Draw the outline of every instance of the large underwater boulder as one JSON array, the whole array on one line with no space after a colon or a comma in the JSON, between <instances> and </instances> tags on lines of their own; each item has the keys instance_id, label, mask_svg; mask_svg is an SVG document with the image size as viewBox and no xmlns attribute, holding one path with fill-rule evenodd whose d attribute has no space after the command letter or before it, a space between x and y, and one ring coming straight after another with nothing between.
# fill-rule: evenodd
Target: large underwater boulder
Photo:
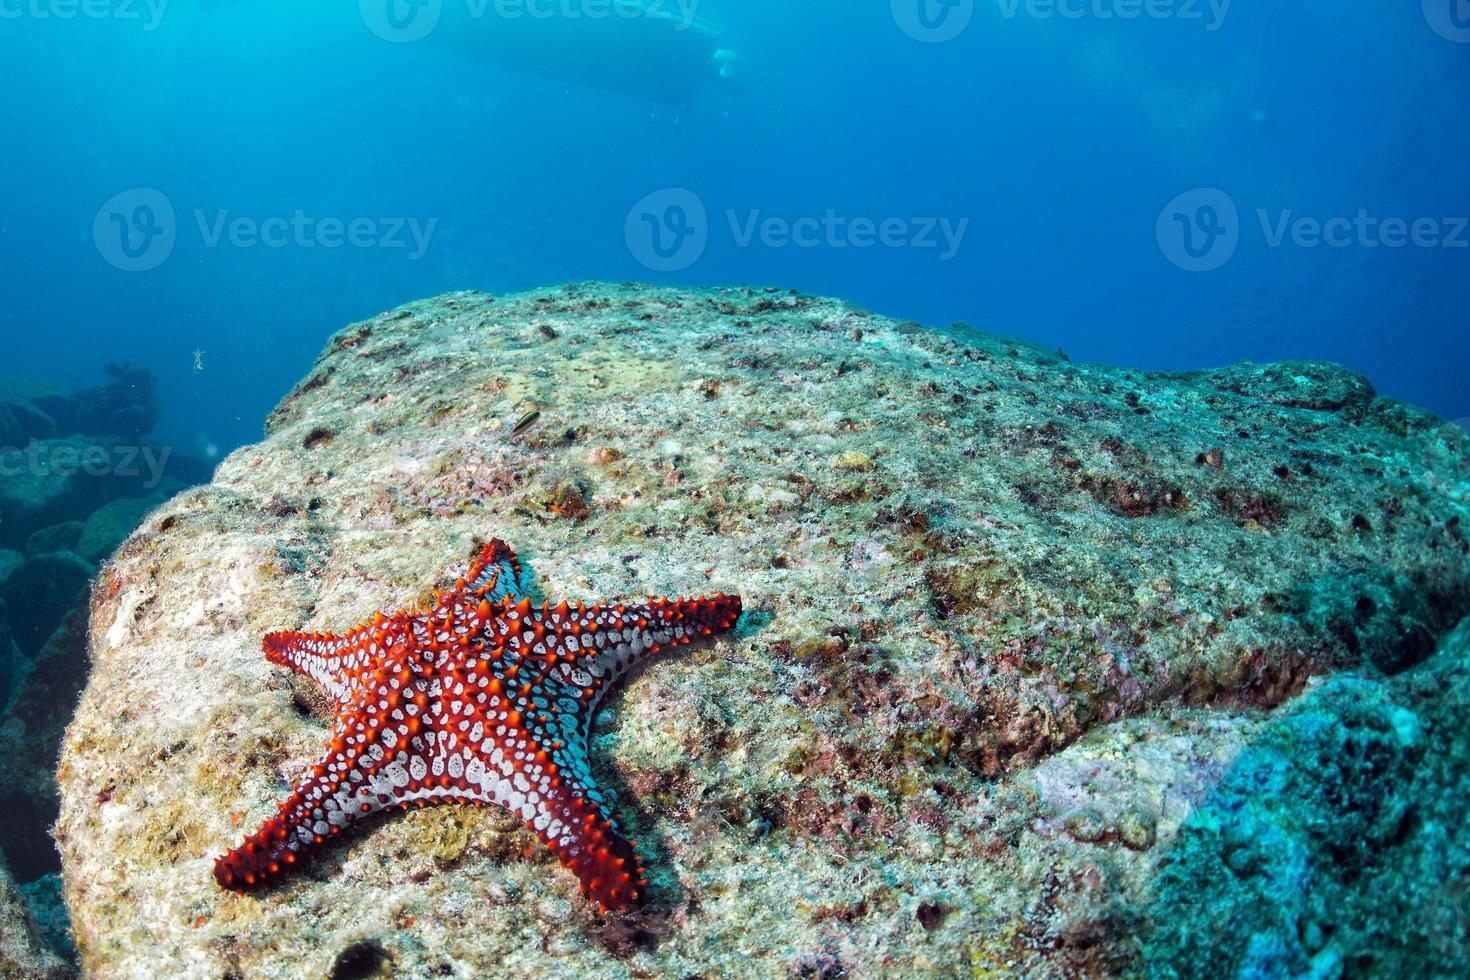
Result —
<instances>
[{"instance_id":1,"label":"large underwater boulder","mask_svg":"<svg viewBox=\"0 0 1470 980\"><path fill-rule=\"evenodd\" d=\"M158 383L155 377L145 369L128 365L109 364L104 367L108 379L99 385L72 393L57 416L58 428L66 432L139 438L154 430L160 414L161 402Z\"/></svg>"},{"instance_id":2,"label":"large underwater boulder","mask_svg":"<svg viewBox=\"0 0 1470 980\"><path fill-rule=\"evenodd\" d=\"M101 563L140 525L149 512L161 504L166 497L150 497L146 498L126 498L113 501L100 508L88 517L75 547L76 552L89 562Z\"/></svg>"},{"instance_id":3,"label":"large underwater boulder","mask_svg":"<svg viewBox=\"0 0 1470 980\"><path fill-rule=\"evenodd\" d=\"M787 291L585 285L501 298L469 292L413 304L342 331L270 419L266 439L227 458L211 485L184 493L147 519L101 573L90 613L91 678L62 750L58 841L82 965L95 976L560 975L588 976L1094 974L1187 965L1191 936L1219 938L1237 964L1446 970L1457 950L1414 904L1451 895L1467 851L1462 822L1444 820L1465 797L1448 763L1465 755L1466 734L1435 682L1461 654L1437 647L1470 609L1470 459L1433 417L1376 396L1362 377L1321 364L1252 365L1175 375L1075 364L1057 353L963 328L933 331ZM372 820L270 890L242 898L215 884L211 859L259 824L330 739L313 690L266 664L259 642L272 629L340 629L451 584L475 542L494 534L515 546L545 596L594 599L739 591L747 611L739 630L711 647L661 656L604 709L594 740L594 771L617 792L616 815L649 853L651 900L640 912L600 916L537 839L503 811L439 807ZM1333 928L1336 903L1355 880L1382 897L1379 925ZM1313 769L1339 756L1342 792ZM1298 911L1264 908L1290 886ZM1429 883L1424 854L1450 855ZM1169 893L1201 899L1160 909Z\"/></svg>"},{"instance_id":4,"label":"large underwater boulder","mask_svg":"<svg viewBox=\"0 0 1470 980\"><path fill-rule=\"evenodd\" d=\"M21 552L5 549L0 549L0 585L7 581L10 577L26 560L25 555Z\"/></svg>"},{"instance_id":5,"label":"large underwater boulder","mask_svg":"<svg viewBox=\"0 0 1470 980\"><path fill-rule=\"evenodd\" d=\"M1145 956L1153 976L1450 976L1470 969L1470 836L1463 828L1464 801L1470 797L1470 626L1469 621L1444 642L1440 652L1415 669L1393 676L1341 675L1314 683L1306 694L1263 723L1212 794L1189 817L1162 857L1143 931Z\"/></svg>"},{"instance_id":6,"label":"large underwater boulder","mask_svg":"<svg viewBox=\"0 0 1470 980\"><path fill-rule=\"evenodd\" d=\"M111 488L107 481L87 475L80 463L90 453L97 460L110 451L87 437L74 435L60 439L36 440L22 448L4 447L5 480L0 481L0 545L19 550L37 530L68 521L85 514L97 506Z\"/></svg>"},{"instance_id":7,"label":"large underwater boulder","mask_svg":"<svg viewBox=\"0 0 1470 980\"><path fill-rule=\"evenodd\" d=\"M172 448L145 443L142 438L155 427L160 409L158 381L145 369L108 364L106 381L90 388L65 392L48 381L0 376L0 547L24 549L33 554L73 545L45 546L45 537L71 533L76 523L114 499L152 497L206 478L200 462L173 454ZM27 541L39 534L42 542Z\"/></svg>"},{"instance_id":8,"label":"large underwater boulder","mask_svg":"<svg viewBox=\"0 0 1470 980\"><path fill-rule=\"evenodd\" d=\"M42 528L29 535L25 544L25 552L32 556L64 551L75 551L85 526L82 521L69 521L63 523Z\"/></svg>"},{"instance_id":9,"label":"large underwater boulder","mask_svg":"<svg viewBox=\"0 0 1470 980\"><path fill-rule=\"evenodd\" d=\"M0 484L0 547L36 552L38 545L29 542L36 533L63 534L73 529L73 522L86 522L95 512L119 500L161 499L163 495L209 478L206 469L199 461L174 454L170 448L124 441L119 436L70 436L33 442L22 448L0 448L0 467L5 472Z\"/></svg>"},{"instance_id":10,"label":"large underwater boulder","mask_svg":"<svg viewBox=\"0 0 1470 980\"><path fill-rule=\"evenodd\" d=\"M93 565L68 550L37 555L28 559L0 585L0 598L9 608L9 623L17 644L26 655L34 657L50 639L70 608L85 594L94 571Z\"/></svg>"}]
</instances>

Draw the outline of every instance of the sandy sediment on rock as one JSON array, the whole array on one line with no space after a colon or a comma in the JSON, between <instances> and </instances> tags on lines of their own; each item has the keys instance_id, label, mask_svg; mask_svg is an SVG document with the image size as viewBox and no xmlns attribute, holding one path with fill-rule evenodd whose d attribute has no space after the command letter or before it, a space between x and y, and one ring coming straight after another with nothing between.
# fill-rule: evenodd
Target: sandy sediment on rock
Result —
<instances>
[{"instance_id":1,"label":"sandy sediment on rock","mask_svg":"<svg viewBox=\"0 0 1470 980\"><path fill-rule=\"evenodd\" d=\"M344 330L270 420L267 439L226 459L212 485L178 496L127 542L99 579L91 614L92 679L68 735L60 771L66 892L85 966L99 976L163 973L281 977L390 966L404 976L569 973L592 976L1142 971L1171 945L1150 908L1183 832L1273 720L1269 710L1326 676L1390 686L1437 669L1436 645L1470 609L1466 530L1470 468L1458 430L1375 394L1364 378L1321 364L1248 365L1191 374L1155 374L1071 363L1058 354L966 329L935 332L827 301L774 290L685 291L589 285L497 298L466 292L417 303ZM660 658L605 709L594 744L601 779L619 793L618 816L650 854L653 901L644 913L600 919L578 896L575 883L508 814L443 807L376 820L279 888L247 899L218 890L210 859L262 821L327 741L309 691L265 664L259 638L271 629L341 629L451 582L476 541L494 534L517 548L545 598L591 599L739 591L748 611L737 634L708 649Z\"/></svg>"}]
</instances>

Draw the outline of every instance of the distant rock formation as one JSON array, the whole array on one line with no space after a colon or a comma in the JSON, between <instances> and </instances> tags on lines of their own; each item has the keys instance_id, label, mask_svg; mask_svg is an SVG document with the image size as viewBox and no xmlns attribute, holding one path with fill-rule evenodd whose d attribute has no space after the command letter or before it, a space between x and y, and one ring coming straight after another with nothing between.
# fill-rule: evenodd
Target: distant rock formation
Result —
<instances>
[{"instance_id":1,"label":"distant rock formation","mask_svg":"<svg viewBox=\"0 0 1470 980\"><path fill-rule=\"evenodd\" d=\"M140 438L153 430L159 418L160 404L158 385L152 374L144 369L125 365L107 364L104 369L109 379L96 387L68 392L49 382L25 378L0 378L0 447L24 446L30 440L63 438L74 435Z\"/></svg>"}]
</instances>

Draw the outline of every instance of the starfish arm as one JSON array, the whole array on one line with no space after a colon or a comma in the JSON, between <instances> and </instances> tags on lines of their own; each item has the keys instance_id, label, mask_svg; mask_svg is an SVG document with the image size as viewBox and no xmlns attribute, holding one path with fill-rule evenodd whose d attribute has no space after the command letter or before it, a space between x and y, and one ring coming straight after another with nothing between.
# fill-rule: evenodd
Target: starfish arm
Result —
<instances>
[{"instance_id":1,"label":"starfish arm","mask_svg":"<svg viewBox=\"0 0 1470 980\"><path fill-rule=\"evenodd\" d=\"M521 568L514 551L500 539L491 539L472 562L464 579L466 590L475 596L476 600L485 599L494 602L506 599L518 599L522 598Z\"/></svg>"},{"instance_id":2,"label":"starfish arm","mask_svg":"<svg viewBox=\"0 0 1470 980\"><path fill-rule=\"evenodd\" d=\"M733 628L742 612L741 597L721 595L708 598L652 601L634 606L596 607L568 642L575 641L579 648L575 663L577 681L590 681L581 685L587 711L592 714L605 695L631 670L650 656L668 647L687 645Z\"/></svg>"},{"instance_id":3,"label":"starfish arm","mask_svg":"<svg viewBox=\"0 0 1470 980\"><path fill-rule=\"evenodd\" d=\"M275 816L263 824L257 832L245 838L237 847L215 859L214 878L222 888L242 892L261 886L319 848L326 835L316 835L311 829L313 825L304 792L298 788L279 808Z\"/></svg>"},{"instance_id":4,"label":"starfish arm","mask_svg":"<svg viewBox=\"0 0 1470 980\"><path fill-rule=\"evenodd\" d=\"M215 877L221 886L240 892L259 887L320 847L324 842L364 816L402 802L398 790L408 782L408 752L422 730L427 684L400 664L394 669L383 667L368 676L355 703L339 713L324 757L302 778L274 815L237 847L215 860Z\"/></svg>"},{"instance_id":5,"label":"starfish arm","mask_svg":"<svg viewBox=\"0 0 1470 980\"><path fill-rule=\"evenodd\" d=\"M270 819L233 849L215 860L214 874L219 886L241 893L262 887L321 848L326 841L358 818L342 782L319 767L298 785Z\"/></svg>"},{"instance_id":6,"label":"starfish arm","mask_svg":"<svg viewBox=\"0 0 1470 980\"><path fill-rule=\"evenodd\" d=\"M297 785L275 814L231 851L216 859L214 877L222 887L241 892L260 887L318 849L328 838L337 834L359 816L353 810L351 781L337 767L342 755L336 748L343 735L344 726L339 724L334 732L333 748Z\"/></svg>"},{"instance_id":7,"label":"starfish arm","mask_svg":"<svg viewBox=\"0 0 1470 980\"><path fill-rule=\"evenodd\" d=\"M623 909L637 902L646 883L636 850L606 811L607 799L594 783L589 768L584 718L560 714L547 697L528 699L494 694L495 686L479 687L479 676L489 676L483 670L453 671L430 687L429 718L438 719L432 732L413 739L405 758L409 777L398 796L423 805L445 803L495 804L512 812L557 853L562 863L576 874L585 895L598 901L604 909ZM552 680L546 690L550 699L561 686Z\"/></svg>"},{"instance_id":8,"label":"starfish arm","mask_svg":"<svg viewBox=\"0 0 1470 980\"><path fill-rule=\"evenodd\" d=\"M340 704L348 694L348 680L342 668L342 657L350 645L349 638L330 634L316 634L291 631L271 633L265 636L262 645L268 662L284 667L315 680Z\"/></svg>"},{"instance_id":9,"label":"starfish arm","mask_svg":"<svg viewBox=\"0 0 1470 980\"><path fill-rule=\"evenodd\" d=\"M556 853L562 864L576 875L584 895L596 901L606 910L621 910L639 902L647 886L644 868L635 844L625 837L609 813L603 796L588 776L585 780L561 767L537 803L523 805L519 812L527 827L534 831Z\"/></svg>"},{"instance_id":10,"label":"starfish arm","mask_svg":"<svg viewBox=\"0 0 1470 980\"><path fill-rule=\"evenodd\" d=\"M344 704L351 698L354 678L379 668L394 640L386 626L392 625L392 621L379 617L343 635L320 633L278 632L265 635L263 649L269 662L316 680L339 704Z\"/></svg>"},{"instance_id":11,"label":"starfish arm","mask_svg":"<svg viewBox=\"0 0 1470 980\"><path fill-rule=\"evenodd\" d=\"M506 675L510 686L529 685L528 690L544 685L550 677L558 679L577 706L576 712L590 722L602 698L636 665L665 648L686 645L732 628L743 611L741 597L721 595L679 600L654 599L641 605L547 606L535 611L524 598L517 605L506 602L483 622L483 641L511 666Z\"/></svg>"}]
</instances>

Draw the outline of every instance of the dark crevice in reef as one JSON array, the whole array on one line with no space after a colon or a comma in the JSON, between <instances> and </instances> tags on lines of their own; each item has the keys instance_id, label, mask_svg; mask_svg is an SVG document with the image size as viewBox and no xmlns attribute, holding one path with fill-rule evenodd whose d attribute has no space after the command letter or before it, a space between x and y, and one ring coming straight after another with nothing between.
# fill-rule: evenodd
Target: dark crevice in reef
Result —
<instances>
[{"instance_id":1,"label":"dark crevice in reef","mask_svg":"<svg viewBox=\"0 0 1470 980\"><path fill-rule=\"evenodd\" d=\"M329 975L330 980L368 980L385 974L385 968L389 968L392 962L391 955L381 943L375 940L364 940L351 945L337 955Z\"/></svg>"}]
</instances>

